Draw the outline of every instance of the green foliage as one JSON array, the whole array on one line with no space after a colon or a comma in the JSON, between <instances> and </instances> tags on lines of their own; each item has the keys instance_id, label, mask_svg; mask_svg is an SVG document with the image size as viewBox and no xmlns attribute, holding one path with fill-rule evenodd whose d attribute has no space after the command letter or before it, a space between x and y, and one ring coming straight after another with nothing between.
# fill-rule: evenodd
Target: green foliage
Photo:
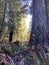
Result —
<instances>
[{"instance_id":1,"label":"green foliage","mask_svg":"<svg viewBox=\"0 0 49 65\"><path fill-rule=\"evenodd\" d=\"M22 16L21 19L21 20L17 22L16 27L16 33L18 38L22 40L26 33L26 27L25 20Z\"/></svg>"},{"instance_id":2,"label":"green foliage","mask_svg":"<svg viewBox=\"0 0 49 65\"><path fill-rule=\"evenodd\" d=\"M4 51L2 52L5 53L6 55L6 53L10 54L10 55L15 62L16 64L17 65L17 63L21 61L21 59L26 58L25 63L24 65L27 65L32 64L33 65L34 62L35 64L36 65L49 65L49 61L47 60L44 61L38 58L37 53L36 55L35 51L32 50L34 49L30 49L28 50L26 45L26 47L24 46L16 46L16 44L1 44L0 47L1 48L0 51ZM18 62L17 60L18 58Z\"/></svg>"},{"instance_id":3,"label":"green foliage","mask_svg":"<svg viewBox=\"0 0 49 65\"><path fill-rule=\"evenodd\" d=\"M15 35L16 33L19 39L19 37L22 38L24 36L26 29L25 21L24 18L26 14L26 11L24 6L21 2L21 0L0 0L0 28L2 31L2 39L1 40L6 38L4 37L7 37L9 33L6 32L10 32L8 31L13 30L13 32L16 31ZM10 19L8 23L5 23L3 19L4 18L5 10L5 3L8 2L10 6L10 10L9 14L10 12L10 18L9 16ZM1 32L0 34L1 36ZM7 29L6 30L6 28L7 28Z\"/></svg>"},{"instance_id":4,"label":"green foliage","mask_svg":"<svg viewBox=\"0 0 49 65\"><path fill-rule=\"evenodd\" d=\"M4 53L12 53L12 47L8 44L2 44L1 47L1 51L2 49Z\"/></svg>"}]
</instances>

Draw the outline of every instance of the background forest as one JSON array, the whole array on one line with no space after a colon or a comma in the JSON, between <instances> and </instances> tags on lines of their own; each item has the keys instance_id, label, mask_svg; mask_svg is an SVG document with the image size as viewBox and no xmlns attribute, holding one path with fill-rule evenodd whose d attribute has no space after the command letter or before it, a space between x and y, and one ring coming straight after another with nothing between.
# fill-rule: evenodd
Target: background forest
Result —
<instances>
[{"instance_id":1,"label":"background forest","mask_svg":"<svg viewBox=\"0 0 49 65\"><path fill-rule=\"evenodd\" d=\"M0 40L2 42L3 40L4 42L15 42L15 41L27 42L29 38L30 30L29 29L28 30L26 25L26 21L25 18L27 18L27 16L30 12L28 12L30 10L28 9L28 11L27 11L27 8L30 8L28 6L29 3L27 5L26 4L23 4L23 1L20 1L20 0L17 1L17 0L8 0L6 1L6 0L3 1L3 0L0 0ZM25 1L24 2L25 2ZM28 24L28 23L27 23ZM28 26L29 26L29 25Z\"/></svg>"},{"instance_id":2,"label":"background forest","mask_svg":"<svg viewBox=\"0 0 49 65\"><path fill-rule=\"evenodd\" d=\"M49 0L0 0L0 65L49 65Z\"/></svg>"}]
</instances>

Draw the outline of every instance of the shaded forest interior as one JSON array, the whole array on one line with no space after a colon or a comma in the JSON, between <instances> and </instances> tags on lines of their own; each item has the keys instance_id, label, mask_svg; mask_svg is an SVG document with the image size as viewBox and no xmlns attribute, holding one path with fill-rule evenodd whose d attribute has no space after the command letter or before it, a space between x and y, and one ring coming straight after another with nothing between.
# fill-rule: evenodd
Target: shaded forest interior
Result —
<instances>
[{"instance_id":1,"label":"shaded forest interior","mask_svg":"<svg viewBox=\"0 0 49 65\"><path fill-rule=\"evenodd\" d=\"M49 65L49 0L0 0L0 65Z\"/></svg>"}]
</instances>

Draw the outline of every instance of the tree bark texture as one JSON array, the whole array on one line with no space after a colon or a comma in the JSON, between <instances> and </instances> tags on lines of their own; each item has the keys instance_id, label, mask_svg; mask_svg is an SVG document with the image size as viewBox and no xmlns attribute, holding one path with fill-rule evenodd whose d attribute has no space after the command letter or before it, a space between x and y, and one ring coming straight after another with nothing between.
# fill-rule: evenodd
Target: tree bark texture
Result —
<instances>
[{"instance_id":1,"label":"tree bark texture","mask_svg":"<svg viewBox=\"0 0 49 65\"><path fill-rule=\"evenodd\" d=\"M29 42L29 46L35 45L38 44L43 44L41 45L46 44L48 43L48 38L47 40L48 36L47 24L46 20L47 22L46 18L45 5L45 0L33 0L32 4L33 2L32 7L32 11L31 9L32 15L32 28Z\"/></svg>"}]
</instances>

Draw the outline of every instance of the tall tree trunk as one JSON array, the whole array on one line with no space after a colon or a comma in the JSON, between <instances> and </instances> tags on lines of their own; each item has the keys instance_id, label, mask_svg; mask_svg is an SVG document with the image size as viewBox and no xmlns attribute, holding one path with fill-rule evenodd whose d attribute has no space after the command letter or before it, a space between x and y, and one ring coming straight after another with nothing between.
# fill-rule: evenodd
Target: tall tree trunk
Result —
<instances>
[{"instance_id":1,"label":"tall tree trunk","mask_svg":"<svg viewBox=\"0 0 49 65\"><path fill-rule=\"evenodd\" d=\"M45 0L33 0L32 4L33 2L32 7L32 16L33 14L32 21L32 28L29 42L29 46L40 44L47 44L47 38L48 34L47 25L46 18L45 5Z\"/></svg>"},{"instance_id":2,"label":"tall tree trunk","mask_svg":"<svg viewBox=\"0 0 49 65\"><path fill-rule=\"evenodd\" d=\"M5 2L4 14L3 15L3 19L1 24L0 33L0 41L2 37L2 28L4 23L5 13L6 8L6 4Z\"/></svg>"},{"instance_id":3,"label":"tall tree trunk","mask_svg":"<svg viewBox=\"0 0 49 65\"><path fill-rule=\"evenodd\" d=\"M13 31L10 31L9 40L9 42L12 42Z\"/></svg>"},{"instance_id":4,"label":"tall tree trunk","mask_svg":"<svg viewBox=\"0 0 49 65\"><path fill-rule=\"evenodd\" d=\"M47 21L48 26L47 24L48 28L48 35L49 33L49 11L48 13L49 9L49 6L48 8L49 4L48 5L49 1L47 0L45 0L46 9L46 13ZM49 42L49 34L48 36L48 44Z\"/></svg>"},{"instance_id":5,"label":"tall tree trunk","mask_svg":"<svg viewBox=\"0 0 49 65\"><path fill-rule=\"evenodd\" d=\"M3 26L7 24L4 23L8 23L9 19L9 17L10 7L8 1L7 3L6 1L4 10L3 19L1 24L0 33L0 40L2 37ZM5 30L5 32L6 32L6 31Z\"/></svg>"},{"instance_id":6,"label":"tall tree trunk","mask_svg":"<svg viewBox=\"0 0 49 65\"><path fill-rule=\"evenodd\" d=\"M9 21L10 25L9 23L10 27L10 31L9 36L9 42L12 42L13 33L14 29L14 22L13 24L14 19L13 21L11 20Z\"/></svg>"}]
</instances>

